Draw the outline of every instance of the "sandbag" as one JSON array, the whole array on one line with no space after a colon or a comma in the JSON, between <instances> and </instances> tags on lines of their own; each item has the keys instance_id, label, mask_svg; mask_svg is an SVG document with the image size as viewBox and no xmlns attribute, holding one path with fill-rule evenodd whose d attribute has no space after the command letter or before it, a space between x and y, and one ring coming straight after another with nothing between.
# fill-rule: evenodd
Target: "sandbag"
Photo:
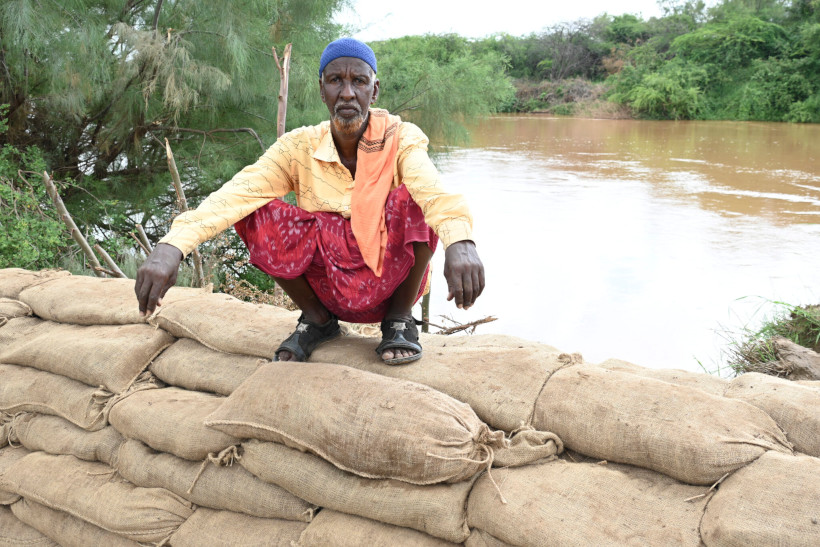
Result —
<instances>
[{"instance_id":1,"label":"sandbag","mask_svg":"<svg viewBox=\"0 0 820 547\"><path fill-rule=\"evenodd\" d=\"M13 447L0 448L0 478L6 469L19 460L31 453L30 451L25 448L17 446ZM19 500L20 496L13 491L13 485L0 479L0 505L9 505Z\"/></svg>"},{"instance_id":2,"label":"sandbag","mask_svg":"<svg viewBox=\"0 0 820 547\"><path fill-rule=\"evenodd\" d=\"M138 542L161 542L177 529L194 512L191 504L168 491L156 488L140 488L124 481L116 480L113 476L116 472L104 464L84 461L67 455L56 456L38 452L34 452L19 460L6 469L0 477L0 484L11 483L15 493L29 500L38 502L55 510L62 511L109 531Z\"/></svg>"},{"instance_id":3,"label":"sandbag","mask_svg":"<svg viewBox=\"0 0 820 547\"><path fill-rule=\"evenodd\" d=\"M459 543L469 535L465 511L466 501L474 480L453 484L443 484L420 486L389 479L365 479L341 470L314 455L289 448L280 444L252 440L242 443L243 455L239 463L264 481L279 485L295 495L319 506L390 524L422 531L430 535Z\"/></svg>"},{"instance_id":4,"label":"sandbag","mask_svg":"<svg viewBox=\"0 0 820 547\"><path fill-rule=\"evenodd\" d=\"M4 412L0 412L0 448L2 448L8 444L10 429L11 431L11 422L14 415Z\"/></svg>"},{"instance_id":5,"label":"sandbag","mask_svg":"<svg viewBox=\"0 0 820 547\"><path fill-rule=\"evenodd\" d=\"M12 320L0 330L0 362L25 366L68 377L94 387L101 386L114 393L120 393L126 390L147 367L152 359L173 342L173 336L144 324L112 326L86 326L70 325L44 321L34 318L19 318Z\"/></svg>"},{"instance_id":6,"label":"sandbag","mask_svg":"<svg viewBox=\"0 0 820 547\"><path fill-rule=\"evenodd\" d=\"M213 293L163 304L149 321L150 324L157 326L179 338L191 338L216 351L268 358L272 358L279 345L295 328L298 317L297 313L273 306L243 302L229 295ZM213 314L214 309L219 309L218 317Z\"/></svg>"},{"instance_id":7,"label":"sandbag","mask_svg":"<svg viewBox=\"0 0 820 547\"><path fill-rule=\"evenodd\" d=\"M220 461L203 465L167 454L156 452L137 440L128 440L120 449L117 467L119 474L135 485L145 487L164 488L200 506L243 513L262 518L277 518L310 522L317 507L300 499L278 486L264 482L239 465L219 466Z\"/></svg>"},{"instance_id":8,"label":"sandbag","mask_svg":"<svg viewBox=\"0 0 820 547\"><path fill-rule=\"evenodd\" d=\"M211 392L225 396L229 395L262 364L269 361L256 357L215 351L191 339L180 339L160 354L150 365L149 370L165 383L193 391Z\"/></svg>"},{"instance_id":9,"label":"sandbag","mask_svg":"<svg viewBox=\"0 0 820 547\"><path fill-rule=\"evenodd\" d=\"M63 376L21 366L0 364L0 410L11 413L24 412L35 412L59 416L88 431L98 431L107 425L107 404L114 396L111 392L90 386Z\"/></svg>"},{"instance_id":10,"label":"sandbag","mask_svg":"<svg viewBox=\"0 0 820 547\"><path fill-rule=\"evenodd\" d=\"M306 523L277 519L263 519L242 514L203 508L198 508L170 539L169 543L174 547L292 547L309 524Z\"/></svg>"},{"instance_id":11,"label":"sandbag","mask_svg":"<svg viewBox=\"0 0 820 547\"><path fill-rule=\"evenodd\" d=\"M518 546L569 545L623 545L636 543L636 537L644 545L689 545L696 547L700 544L698 526L709 496L703 496L709 489L681 484L671 478L646 470L627 466L574 463L557 460L552 462L516 468L492 470L492 475L484 474L477 481L468 500L468 522L471 528L483 530L501 541Z\"/></svg>"},{"instance_id":12,"label":"sandbag","mask_svg":"<svg viewBox=\"0 0 820 547\"><path fill-rule=\"evenodd\" d=\"M483 530L473 528L469 537L464 543L464 547L508 547L511 545L502 541Z\"/></svg>"},{"instance_id":13,"label":"sandbag","mask_svg":"<svg viewBox=\"0 0 820 547\"><path fill-rule=\"evenodd\" d=\"M570 363L578 357L562 353L549 346L534 343L510 336L496 335L482 335L465 337L421 335L421 343L424 349L424 357L410 366L391 366L384 364L374 351L378 338L345 337L319 347L312 355L312 361L335 363L387 376L424 384L470 405L478 416L491 427L511 431L531 422L536 399L548 377L555 371Z\"/></svg>"},{"instance_id":14,"label":"sandbag","mask_svg":"<svg viewBox=\"0 0 820 547\"><path fill-rule=\"evenodd\" d=\"M84 276L67 276L46 281L24 290L20 293L19 298L31 307L36 315L47 320L78 325L121 325L147 322L147 318L140 315L137 298L134 291L135 281L131 279L112 278L106 279ZM182 299L194 297L204 293L202 289L171 287L162 299L163 305Z\"/></svg>"},{"instance_id":15,"label":"sandbag","mask_svg":"<svg viewBox=\"0 0 820 547\"><path fill-rule=\"evenodd\" d=\"M172 387L134 393L113 405L109 417L110 424L126 437L139 440L158 451L169 453L184 459L202 461L210 454L217 454L232 445L239 444L239 439L223 432L204 426L204 419L220 407L225 398L205 393L194 392Z\"/></svg>"},{"instance_id":16,"label":"sandbag","mask_svg":"<svg viewBox=\"0 0 820 547\"><path fill-rule=\"evenodd\" d=\"M724 481L708 505L702 520L701 534L707 547L727 546L786 545L790 547L816 547L820 542L820 459L807 456L790 456L771 451L763 455L755 462L733 474Z\"/></svg>"},{"instance_id":17,"label":"sandbag","mask_svg":"<svg viewBox=\"0 0 820 547\"><path fill-rule=\"evenodd\" d=\"M140 544L110 532L63 512L54 510L30 500L21 499L10 507L16 517L63 547L86 547L93 546L116 547L140 547Z\"/></svg>"},{"instance_id":18,"label":"sandbag","mask_svg":"<svg viewBox=\"0 0 820 547\"><path fill-rule=\"evenodd\" d=\"M361 517L324 509L315 518L311 523L302 533L299 539L298 547L325 547L329 545L336 547L392 547L396 546L409 547L455 547L456 544L436 538L415 530L382 523Z\"/></svg>"},{"instance_id":19,"label":"sandbag","mask_svg":"<svg viewBox=\"0 0 820 547\"><path fill-rule=\"evenodd\" d=\"M102 462L112 466L118 451L125 438L112 427L108 426L94 432L87 431L59 417L32 413L22 413L12 421L13 441L22 445L32 451L43 451L50 454L61 455L72 455L82 460Z\"/></svg>"},{"instance_id":20,"label":"sandbag","mask_svg":"<svg viewBox=\"0 0 820 547\"><path fill-rule=\"evenodd\" d=\"M5 269L0 269L0 298L6 298L19 299L20 292L29 287L60 277L71 276L70 272L66 271L47 270L39 271L30 271L19 268L7 268Z\"/></svg>"},{"instance_id":21,"label":"sandbag","mask_svg":"<svg viewBox=\"0 0 820 547\"><path fill-rule=\"evenodd\" d=\"M30 547L59 547L53 541L35 529L21 521L14 515L9 507L4 506L0 506L0 545L7 547L21 546Z\"/></svg>"},{"instance_id":22,"label":"sandbag","mask_svg":"<svg viewBox=\"0 0 820 547\"><path fill-rule=\"evenodd\" d=\"M722 396L729 383L728 380L710 374L693 372L677 369L659 369L647 368L617 359L609 359L598 365L608 370L630 373L645 377L652 378L677 385L683 385L699 389L716 396Z\"/></svg>"},{"instance_id":23,"label":"sandbag","mask_svg":"<svg viewBox=\"0 0 820 547\"><path fill-rule=\"evenodd\" d=\"M783 430L796 451L813 456L820 457L820 390L815 390L791 381L759 373L747 373L733 379L726 392L726 397L742 400L759 408L771 416Z\"/></svg>"},{"instance_id":24,"label":"sandbag","mask_svg":"<svg viewBox=\"0 0 820 547\"><path fill-rule=\"evenodd\" d=\"M536 405L535 428L555 432L568 448L599 459L629 464L655 470L690 484L711 485L725 475L755 460L769 449L791 454L791 446L778 426L766 413L744 402L708 394L702 390L588 365L579 365L556 372L547 383Z\"/></svg>"},{"instance_id":25,"label":"sandbag","mask_svg":"<svg viewBox=\"0 0 820 547\"><path fill-rule=\"evenodd\" d=\"M317 454L341 469L369 478L392 478L416 484L465 481L491 464L494 448L505 446L503 431L492 432L475 414L469 406L421 384L389 378L343 366L317 363L305 363L298 366L285 362L274 362L262 366L247 380L214 412L206 418L205 424L235 437L277 442Z\"/></svg>"},{"instance_id":26,"label":"sandbag","mask_svg":"<svg viewBox=\"0 0 820 547\"><path fill-rule=\"evenodd\" d=\"M32 312L31 308L24 303L17 300L6 298L0 298L0 326L5 325L11 319L30 316Z\"/></svg>"}]
</instances>

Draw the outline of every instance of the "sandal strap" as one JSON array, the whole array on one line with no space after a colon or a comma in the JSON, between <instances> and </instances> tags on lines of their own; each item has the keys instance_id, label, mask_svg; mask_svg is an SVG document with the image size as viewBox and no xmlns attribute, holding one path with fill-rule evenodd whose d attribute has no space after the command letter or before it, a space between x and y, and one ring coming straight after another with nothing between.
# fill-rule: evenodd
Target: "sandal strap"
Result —
<instances>
[{"instance_id":1,"label":"sandal strap","mask_svg":"<svg viewBox=\"0 0 820 547\"><path fill-rule=\"evenodd\" d=\"M282 351L288 351L295 355L297 361L306 361L318 345L324 342L332 340L340 335L340 328L338 323L338 319L334 314L330 313L330 318L325 324L319 324L306 320L303 312L299 319L295 331L282 342L275 352L275 360L278 360L278 354Z\"/></svg>"},{"instance_id":2,"label":"sandal strap","mask_svg":"<svg viewBox=\"0 0 820 547\"><path fill-rule=\"evenodd\" d=\"M419 338L419 334L417 326L418 322L415 318L408 319L384 319L381 324L382 340L375 351L380 355L385 351L391 349L405 349L415 351L420 353L423 349L418 342Z\"/></svg>"}]
</instances>

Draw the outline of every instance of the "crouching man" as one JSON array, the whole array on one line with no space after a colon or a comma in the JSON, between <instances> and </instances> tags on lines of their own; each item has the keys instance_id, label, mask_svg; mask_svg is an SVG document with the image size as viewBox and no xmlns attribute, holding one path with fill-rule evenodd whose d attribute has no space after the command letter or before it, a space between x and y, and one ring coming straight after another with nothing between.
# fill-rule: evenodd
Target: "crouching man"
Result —
<instances>
[{"instance_id":1,"label":"crouching man","mask_svg":"<svg viewBox=\"0 0 820 547\"><path fill-rule=\"evenodd\" d=\"M484 289L484 270L471 237L472 218L462 196L445 192L427 153L428 140L419 128L382 109L371 108L380 94L375 54L365 43L346 37L330 43L320 58L319 91L331 119L315 126L299 128L282 136L256 163L245 168L193 210L178 216L167 234L138 271L135 289L141 314L152 313L176 278L181 260L198 245L233 225L249 250L251 263L274 279L302 311L296 330L275 350L275 360L306 361L317 346L340 335L338 320L362 323L381 322L382 340L375 350L387 364L409 363L422 357L417 326L411 314L412 305L420 298L429 272L429 262L440 238L445 248L445 274L449 295L459 308L470 308ZM297 195L297 207L276 199L292 191Z\"/></svg>"}]
</instances>

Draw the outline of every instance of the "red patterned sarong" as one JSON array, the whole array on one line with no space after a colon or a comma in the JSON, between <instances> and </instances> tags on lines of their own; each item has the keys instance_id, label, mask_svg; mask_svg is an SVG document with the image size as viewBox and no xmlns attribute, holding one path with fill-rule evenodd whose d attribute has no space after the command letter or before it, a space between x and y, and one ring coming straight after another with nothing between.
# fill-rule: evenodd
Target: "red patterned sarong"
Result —
<instances>
[{"instance_id":1,"label":"red patterned sarong","mask_svg":"<svg viewBox=\"0 0 820 547\"><path fill-rule=\"evenodd\" d=\"M385 207L385 219L388 235L381 278L377 277L365 263L351 229L351 221L338 214L325 212L309 212L276 199L235 224L236 231L249 249L251 263L264 272L274 277L289 279L304 275L319 299L329 311L345 321L357 323L376 323L384 319L391 295L406 278L414 262L413 242L426 242L434 252L439 238L425 222L422 212L403 185L389 193ZM429 272L429 266L423 278L416 300L421 297Z\"/></svg>"}]
</instances>

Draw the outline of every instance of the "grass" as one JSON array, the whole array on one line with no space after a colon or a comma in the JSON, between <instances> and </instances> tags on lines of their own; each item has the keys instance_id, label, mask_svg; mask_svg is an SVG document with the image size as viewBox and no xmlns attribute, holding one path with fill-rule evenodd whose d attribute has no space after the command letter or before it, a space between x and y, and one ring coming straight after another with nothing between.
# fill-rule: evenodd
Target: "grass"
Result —
<instances>
[{"instance_id":1,"label":"grass","mask_svg":"<svg viewBox=\"0 0 820 547\"><path fill-rule=\"evenodd\" d=\"M780 363L772 341L775 337L784 337L795 343L816 351L820 351L820 305L798 306L783 302L769 301L779 308L771 317L765 319L762 325L756 329L745 329L737 335L728 334L729 348L726 352L728 364L737 376L747 372L758 372L778 376L784 375L785 371Z\"/></svg>"}]
</instances>

